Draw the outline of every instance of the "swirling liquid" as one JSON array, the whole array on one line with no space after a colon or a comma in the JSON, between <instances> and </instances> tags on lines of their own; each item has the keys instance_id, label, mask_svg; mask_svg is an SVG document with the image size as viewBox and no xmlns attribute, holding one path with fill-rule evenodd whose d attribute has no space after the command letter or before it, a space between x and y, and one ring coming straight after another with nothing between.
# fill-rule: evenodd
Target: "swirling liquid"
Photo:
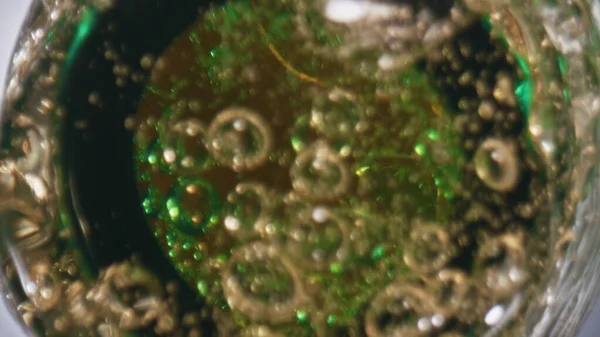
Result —
<instances>
[{"instance_id":1,"label":"swirling liquid","mask_svg":"<svg viewBox=\"0 0 600 337\"><path fill-rule=\"evenodd\" d=\"M156 60L144 58L141 65L154 70L138 109L135 140L139 185L147 218L156 238L177 269L208 305L222 336L478 336L506 319L537 282L546 260L547 229L534 223L543 203L544 175L531 148L527 130L532 88L529 69L485 17L485 1L461 3L426 1L371 2L363 1L234 1L211 7Z\"/></svg>"}]
</instances>

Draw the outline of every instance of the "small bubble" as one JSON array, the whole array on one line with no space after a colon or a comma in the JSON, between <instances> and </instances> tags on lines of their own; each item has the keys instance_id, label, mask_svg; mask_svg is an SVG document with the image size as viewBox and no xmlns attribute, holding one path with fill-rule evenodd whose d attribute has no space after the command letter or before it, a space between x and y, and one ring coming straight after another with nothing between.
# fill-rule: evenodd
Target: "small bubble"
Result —
<instances>
[{"instance_id":1,"label":"small bubble","mask_svg":"<svg viewBox=\"0 0 600 337\"><path fill-rule=\"evenodd\" d=\"M487 120L492 120L496 111L496 110L493 104L489 101L483 101L479 106L478 111L477 109L478 114L482 119Z\"/></svg>"},{"instance_id":2,"label":"small bubble","mask_svg":"<svg viewBox=\"0 0 600 337\"><path fill-rule=\"evenodd\" d=\"M417 326L419 330L424 332L428 332L432 329L432 325L430 319L427 317L421 317L417 322Z\"/></svg>"},{"instance_id":3,"label":"small bubble","mask_svg":"<svg viewBox=\"0 0 600 337\"><path fill-rule=\"evenodd\" d=\"M118 77L115 82L115 84L119 87L125 87L127 84L127 79L123 77Z\"/></svg>"},{"instance_id":4,"label":"small bubble","mask_svg":"<svg viewBox=\"0 0 600 337\"><path fill-rule=\"evenodd\" d=\"M100 103L100 94L97 92L92 92L88 97L88 102L92 105L99 105Z\"/></svg>"},{"instance_id":5,"label":"small bubble","mask_svg":"<svg viewBox=\"0 0 600 337\"><path fill-rule=\"evenodd\" d=\"M74 122L74 127L80 130L85 130L88 126L88 122L84 120L79 120Z\"/></svg>"},{"instance_id":6,"label":"small bubble","mask_svg":"<svg viewBox=\"0 0 600 337\"><path fill-rule=\"evenodd\" d=\"M105 51L104 55L107 60L114 61L118 59L118 57L117 53L113 50L111 49L109 49Z\"/></svg>"},{"instance_id":7,"label":"small bubble","mask_svg":"<svg viewBox=\"0 0 600 337\"><path fill-rule=\"evenodd\" d=\"M498 102L506 104L514 108L517 104L517 100L514 93L513 84L511 77L505 74L500 74L495 85L493 92L493 96Z\"/></svg>"},{"instance_id":8,"label":"small bubble","mask_svg":"<svg viewBox=\"0 0 600 337\"><path fill-rule=\"evenodd\" d=\"M135 129L137 125L137 121L135 117L133 116L129 116L125 118L124 124L125 128L130 131L136 130Z\"/></svg>"},{"instance_id":9,"label":"small bubble","mask_svg":"<svg viewBox=\"0 0 600 337\"><path fill-rule=\"evenodd\" d=\"M237 231L240 227L240 221L236 218L232 216L227 216L224 221L225 226L228 230L233 232Z\"/></svg>"},{"instance_id":10,"label":"small bubble","mask_svg":"<svg viewBox=\"0 0 600 337\"><path fill-rule=\"evenodd\" d=\"M154 65L155 61L155 57L153 55L149 54L146 54L141 58L140 63L141 67L146 70L147 70L151 69Z\"/></svg>"},{"instance_id":11,"label":"small bubble","mask_svg":"<svg viewBox=\"0 0 600 337\"><path fill-rule=\"evenodd\" d=\"M201 103L197 100L190 100L189 104L188 104L190 111L195 112L195 113L200 112L201 108Z\"/></svg>"},{"instance_id":12,"label":"small bubble","mask_svg":"<svg viewBox=\"0 0 600 337\"><path fill-rule=\"evenodd\" d=\"M492 326L498 324L501 320L504 315L505 311L504 307L501 305L495 305L495 306L491 308L488 312L485 317L485 323L490 326Z\"/></svg>"},{"instance_id":13,"label":"small bubble","mask_svg":"<svg viewBox=\"0 0 600 337\"><path fill-rule=\"evenodd\" d=\"M318 223L323 223L327 220L328 216L328 212L327 208L323 207L315 207L312 214L312 219Z\"/></svg>"},{"instance_id":14,"label":"small bubble","mask_svg":"<svg viewBox=\"0 0 600 337\"><path fill-rule=\"evenodd\" d=\"M478 148L474 156L474 163L477 176L489 187L495 190L506 192L515 188L519 179L519 170L517 158L515 151L512 145L502 140L494 138L488 138Z\"/></svg>"},{"instance_id":15,"label":"small bubble","mask_svg":"<svg viewBox=\"0 0 600 337\"><path fill-rule=\"evenodd\" d=\"M163 157L166 163L171 164L175 162L177 156L175 151L171 148L165 148L163 152Z\"/></svg>"}]
</instances>

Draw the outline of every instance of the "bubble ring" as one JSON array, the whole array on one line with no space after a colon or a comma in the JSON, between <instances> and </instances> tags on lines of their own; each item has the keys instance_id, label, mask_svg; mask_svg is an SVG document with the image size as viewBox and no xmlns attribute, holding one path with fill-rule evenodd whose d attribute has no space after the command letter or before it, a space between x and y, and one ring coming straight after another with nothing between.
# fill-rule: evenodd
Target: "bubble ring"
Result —
<instances>
[{"instance_id":1,"label":"bubble ring","mask_svg":"<svg viewBox=\"0 0 600 337\"><path fill-rule=\"evenodd\" d=\"M180 119L176 121L170 121L160 133L160 138L162 146L162 155L167 164L172 166L178 171L182 173L199 173L205 171L210 165L208 151L206 144L206 126L198 119L194 117ZM202 148L199 150L207 153L201 153L207 157L202 159L203 163L199 165L194 165L186 162L189 158L193 160L198 160L198 157L185 154L186 148L185 144L178 142L182 140L185 142L184 137L197 138L197 145ZM165 156L167 150L175 151L172 162L168 162Z\"/></svg>"},{"instance_id":2,"label":"bubble ring","mask_svg":"<svg viewBox=\"0 0 600 337\"><path fill-rule=\"evenodd\" d=\"M48 154L43 149L52 147L45 140L44 130L43 130L36 126L33 120L23 115L19 115L15 120L13 126L14 130L22 132L24 136L20 144L16 144L12 145L15 149L20 147L28 149L23 156L17 157L14 164L15 168L22 172L33 172L38 171L48 163L50 159Z\"/></svg>"},{"instance_id":3,"label":"bubble ring","mask_svg":"<svg viewBox=\"0 0 600 337\"><path fill-rule=\"evenodd\" d=\"M224 110L218 114L209 126L207 131L208 149L215 159L221 163L232 168L236 171L252 170L262 165L267 159L274 146L273 136L267 122L258 113L246 108L230 108ZM220 152L214 141L216 139L221 128L228 123L232 122L237 119L243 119L247 121L257 130L261 137L262 145L257 153L250 156L245 156L240 159L236 156L230 157Z\"/></svg>"},{"instance_id":4,"label":"bubble ring","mask_svg":"<svg viewBox=\"0 0 600 337\"><path fill-rule=\"evenodd\" d=\"M436 251L437 255L432 261L422 261L415 256L412 249L409 249L404 252L404 260L408 267L417 273L428 274L435 272L443 268L450 260L456 252L456 250L452 243L450 235L442 228L436 225L424 224L420 224L410 232L410 237L413 241L411 245L420 246L419 240L422 240L423 236L428 235L433 235L440 246Z\"/></svg>"},{"instance_id":5,"label":"bubble ring","mask_svg":"<svg viewBox=\"0 0 600 337\"><path fill-rule=\"evenodd\" d=\"M389 286L377 295L371 302L365 316L365 332L368 337L379 337L388 336L379 325L379 316L385 308L385 304L391 301L399 301L403 303L403 310L408 311L414 311L415 313L424 315L435 311L434 300L425 289L414 285L408 285L403 282L397 282ZM429 335L429 332L422 331L415 325L408 327L400 327L393 332L390 336L399 337L416 337Z\"/></svg>"},{"instance_id":6,"label":"bubble ring","mask_svg":"<svg viewBox=\"0 0 600 337\"><path fill-rule=\"evenodd\" d=\"M472 316L473 312L477 309L478 305L481 301L477 300L483 296L467 275L463 271L456 269L442 269L436 276L430 287L433 289L440 289L440 296L439 303L447 316L453 316L462 319L467 317L466 315ZM451 294L441 290L443 287L450 288ZM470 301L472 299L475 301Z\"/></svg>"},{"instance_id":7,"label":"bubble ring","mask_svg":"<svg viewBox=\"0 0 600 337\"><path fill-rule=\"evenodd\" d=\"M512 190L516 187L519 180L519 167L516 153L513 145L497 138L486 138L480 145L476 151L474 156L475 170L477 175L482 182L492 189L502 192L508 192ZM488 153L494 153L489 156L499 155L498 161L500 165L505 165L503 173L496 179L492 177L493 173L491 169L485 166L483 162ZM480 166L478 162L482 163Z\"/></svg>"},{"instance_id":8,"label":"bubble ring","mask_svg":"<svg viewBox=\"0 0 600 337\"><path fill-rule=\"evenodd\" d=\"M462 218L467 223L471 223L482 222L488 225L491 229L496 230L502 229L503 225L502 221L488 208L482 204L473 202Z\"/></svg>"},{"instance_id":9,"label":"bubble ring","mask_svg":"<svg viewBox=\"0 0 600 337\"><path fill-rule=\"evenodd\" d=\"M272 206L268 198L269 197L269 193L263 185L257 182L247 182L245 183L241 183L236 186L234 192L236 197L239 197L248 192L252 192L255 193L259 200L260 210L258 215L255 221L252 225L252 230L247 229L243 230L241 227L233 232L226 224L227 230L233 233L241 239L246 240L256 235L265 235L267 231L267 227L269 220L269 212ZM229 199L228 201L233 204Z\"/></svg>"},{"instance_id":10,"label":"bubble ring","mask_svg":"<svg viewBox=\"0 0 600 337\"><path fill-rule=\"evenodd\" d=\"M319 201L333 200L348 192L350 186L351 176L350 171L340 157L323 141L319 141L298 155L290 171L290 175L292 179L292 184L297 193L304 197L314 200ZM302 170L305 165L309 163L312 159L317 157L336 167L339 171L339 180L332 188L315 188L309 179L302 176Z\"/></svg>"},{"instance_id":11,"label":"bubble ring","mask_svg":"<svg viewBox=\"0 0 600 337\"><path fill-rule=\"evenodd\" d=\"M308 298L304 292L299 271L295 268L295 263L283 255L278 247L275 244L259 241L241 247L233 251L231 258L224 270L221 283L226 298L231 308L240 312L248 316L251 320L267 322L274 324L278 324L288 322L294 320L294 312L296 308L308 301ZM259 261L274 260L279 261L292 278L294 295L291 299L284 301L272 303L250 298L244 294L245 292L236 276L235 267L238 262L250 259Z\"/></svg>"},{"instance_id":12,"label":"bubble ring","mask_svg":"<svg viewBox=\"0 0 600 337\"><path fill-rule=\"evenodd\" d=\"M207 226L211 225L212 220L210 218L219 213L222 207L220 198L218 192L214 186L206 181L201 179L194 179L181 177L176 181L173 190L173 196L166 200L164 212L169 219L175 222L177 230L190 235L197 235L205 232ZM207 211L211 211L211 216L208 216L199 223L195 220L193 216L188 215L187 213L180 209L180 203L185 193L196 194L197 190L191 193L187 190L187 186L194 186L201 189L207 194Z\"/></svg>"},{"instance_id":13,"label":"bubble ring","mask_svg":"<svg viewBox=\"0 0 600 337\"><path fill-rule=\"evenodd\" d=\"M524 248L525 234L520 232L508 233L493 237L486 237L476 256L476 265L483 266L486 258L499 256L504 249L505 255L502 261L498 264L484 268L482 276L485 278L486 290L491 292L497 298L507 298L527 282L529 278L529 274L525 267L526 265L527 255Z\"/></svg>"},{"instance_id":14,"label":"bubble ring","mask_svg":"<svg viewBox=\"0 0 600 337\"><path fill-rule=\"evenodd\" d=\"M301 252L301 248L296 245L288 243L286 246L289 253L294 257L298 257L298 261L303 267L311 269L327 269L332 263L344 261L347 256L350 247L349 228L350 227L347 222L330 210L327 210L325 215L326 220L334 221L341 234L341 242L339 246L336 250L335 256L328 258L323 261L317 261L309 259ZM288 234L290 240L295 241L291 237L294 228L297 228L307 226L312 230L321 224L311 219L314 208L310 208L299 213Z\"/></svg>"}]
</instances>

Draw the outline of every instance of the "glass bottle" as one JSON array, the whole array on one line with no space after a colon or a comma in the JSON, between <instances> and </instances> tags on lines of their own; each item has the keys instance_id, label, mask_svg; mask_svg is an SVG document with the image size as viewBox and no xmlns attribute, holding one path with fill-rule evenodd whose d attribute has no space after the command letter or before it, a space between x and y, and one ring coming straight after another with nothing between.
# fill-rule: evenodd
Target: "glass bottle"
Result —
<instances>
[{"instance_id":1,"label":"glass bottle","mask_svg":"<svg viewBox=\"0 0 600 337\"><path fill-rule=\"evenodd\" d=\"M597 169L598 64L595 2L487 0L442 1L292 0L233 1L35 0L14 55L4 101L0 161L0 256L4 289L20 320L39 336L403 336L573 336L597 292Z\"/></svg>"}]
</instances>

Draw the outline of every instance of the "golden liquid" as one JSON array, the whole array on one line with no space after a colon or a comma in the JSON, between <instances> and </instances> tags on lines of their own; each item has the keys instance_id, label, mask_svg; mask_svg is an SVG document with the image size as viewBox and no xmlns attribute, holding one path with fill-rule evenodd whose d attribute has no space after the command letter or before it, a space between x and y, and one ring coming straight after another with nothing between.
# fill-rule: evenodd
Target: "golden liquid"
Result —
<instances>
[{"instance_id":1,"label":"golden liquid","mask_svg":"<svg viewBox=\"0 0 600 337\"><path fill-rule=\"evenodd\" d=\"M536 282L533 278L544 256L544 230L535 227L536 203L533 197L542 187L536 172L526 163L534 158L527 151L523 98L514 93L527 79L503 41L493 37L478 20L426 52L413 47L414 58L393 72L377 70L383 48L349 48L360 32L326 21L314 6L285 1L259 5L239 1L210 10L173 42L154 65L152 76L138 109L136 143L139 182L147 218L161 246L182 275L210 305L222 335L245 333L255 337L260 329L285 336L377 336L395 333L410 336L426 333L481 333L485 328L483 318L488 310ZM404 301L404 308L393 304Z\"/></svg>"}]
</instances>

